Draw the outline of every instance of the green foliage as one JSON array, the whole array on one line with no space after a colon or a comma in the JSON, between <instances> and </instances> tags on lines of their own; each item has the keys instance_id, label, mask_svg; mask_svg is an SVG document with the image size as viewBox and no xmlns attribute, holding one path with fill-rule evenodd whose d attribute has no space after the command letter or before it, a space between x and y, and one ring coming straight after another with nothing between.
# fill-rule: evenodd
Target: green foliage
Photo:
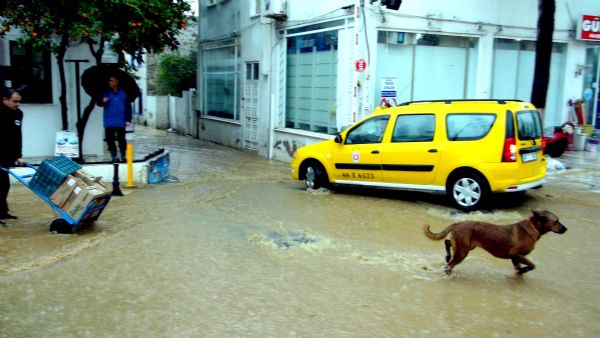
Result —
<instances>
[{"instance_id":1,"label":"green foliage","mask_svg":"<svg viewBox=\"0 0 600 338\"><path fill-rule=\"evenodd\" d=\"M196 74L197 70L196 63L196 54L194 53L188 56L182 56L178 54L167 54L161 57L157 69L158 83L157 90L159 95L180 95L182 91L192 88L196 88Z\"/></svg>"},{"instance_id":2,"label":"green foliage","mask_svg":"<svg viewBox=\"0 0 600 338\"><path fill-rule=\"evenodd\" d=\"M117 52L126 52L132 55L138 55L141 49L154 53L162 52L166 48L176 49L178 44L176 38L181 29L186 29L188 20L195 20L195 18L186 14L190 9L190 5L184 0L10 0L0 0L0 37L13 28L19 29L23 35L22 43L51 50L55 52L62 48L66 49L72 41L94 42L110 41Z\"/></svg>"}]
</instances>

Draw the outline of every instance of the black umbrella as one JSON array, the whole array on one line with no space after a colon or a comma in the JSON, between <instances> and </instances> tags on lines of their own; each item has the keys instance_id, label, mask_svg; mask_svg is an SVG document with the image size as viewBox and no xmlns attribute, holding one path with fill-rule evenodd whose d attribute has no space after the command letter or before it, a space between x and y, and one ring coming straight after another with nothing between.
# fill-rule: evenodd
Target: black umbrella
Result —
<instances>
[{"instance_id":1,"label":"black umbrella","mask_svg":"<svg viewBox=\"0 0 600 338\"><path fill-rule=\"evenodd\" d=\"M108 83L109 77L114 76L118 78L120 87L125 91L130 102L133 102L140 94L140 90L133 77L123 70L113 65L102 64L102 65L93 66L85 70L81 76L82 86L86 93L92 97L97 98L105 91L109 88Z\"/></svg>"}]
</instances>

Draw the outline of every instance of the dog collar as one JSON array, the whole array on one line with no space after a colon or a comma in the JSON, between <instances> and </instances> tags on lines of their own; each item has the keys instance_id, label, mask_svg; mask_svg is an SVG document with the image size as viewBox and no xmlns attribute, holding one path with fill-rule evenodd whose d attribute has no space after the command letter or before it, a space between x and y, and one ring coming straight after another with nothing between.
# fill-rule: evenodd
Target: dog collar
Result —
<instances>
[{"instance_id":1,"label":"dog collar","mask_svg":"<svg viewBox=\"0 0 600 338\"><path fill-rule=\"evenodd\" d=\"M529 218L528 221L529 227L525 227L525 229L532 238L537 241L541 236L539 232Z\"/></svg>"}]
</instances>

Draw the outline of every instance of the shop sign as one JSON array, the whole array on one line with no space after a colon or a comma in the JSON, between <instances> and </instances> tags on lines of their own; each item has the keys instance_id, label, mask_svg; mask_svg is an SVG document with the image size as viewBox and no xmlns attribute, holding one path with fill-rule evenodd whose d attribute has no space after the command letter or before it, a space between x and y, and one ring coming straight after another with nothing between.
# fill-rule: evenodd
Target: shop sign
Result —
<instances>
[{"instance_id":1,"label":"shop sign","mask_svg":"<svg viewBox=\"0 0 600 338\"><path fill-rule=\"evenodd\" d=\"M596 41L600 41L600 16L582 15L582 16L578 23L577 32L577 37L579 40Z\"/></svg>"},{"instance_id":2,"label":"shop sign","mask_svg":"<svg viewBox=\"0 0 600 338\"><path fill-rule=\"evenodd\" d=\"M77 134L73 132L64 131L56 132L55 156L63 155L67 157L74 158L79 157L79 140Z\"/></svg>"},{"instance_id":3,"label":"shop sign","mask_svg":"<svg viewBox=\"0 0 600 338\"><path fill-rule=\"evenodd\" d=\"M395 98L397 95L396 82L397 82L395 77L385 77L382 79L381 88L381 97L384 98Z\"/></svg>"},{"instance_id":4,"label":"shop sign","mask_svg":"<svg viewBox=\"0 0 600 338\"><path fill-rule=\"evenodd\" d=\"M359 72L363 72L366 69L367 65L366 61L363 59L359 59L355 61L355 71Z\"/></svg>"}]
</instances>

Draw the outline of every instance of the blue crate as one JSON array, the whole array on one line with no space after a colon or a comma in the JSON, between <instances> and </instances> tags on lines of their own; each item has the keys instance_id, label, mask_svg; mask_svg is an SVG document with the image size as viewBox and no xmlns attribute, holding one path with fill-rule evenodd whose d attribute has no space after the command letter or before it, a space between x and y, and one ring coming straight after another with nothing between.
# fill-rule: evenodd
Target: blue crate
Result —
<instances>
[{"instance_id":1,"label":"blue crate","mask_svg":"<svg viewBox=\"0 0 600 338\"><path fill-rule=\"evenodd\" d=\"M71 174L80 169L81 169L81 166L64 155L61 155L46 161L54 167L58 171L66 175Z\"/></svg>"},{"instance_id":2,"label":"blue crate","mask_svg":"<svg viewBox=\"0 0 600 338\"><path fill-rule=\"evenodd\" d=\"M69 175L82 168L81 166L66 157L62 155L51 159L42 161L36 173L29 183L29 187L33 190L47 197L49 197L55 192L65 179Z\"/></svg>"}]
</instances>

